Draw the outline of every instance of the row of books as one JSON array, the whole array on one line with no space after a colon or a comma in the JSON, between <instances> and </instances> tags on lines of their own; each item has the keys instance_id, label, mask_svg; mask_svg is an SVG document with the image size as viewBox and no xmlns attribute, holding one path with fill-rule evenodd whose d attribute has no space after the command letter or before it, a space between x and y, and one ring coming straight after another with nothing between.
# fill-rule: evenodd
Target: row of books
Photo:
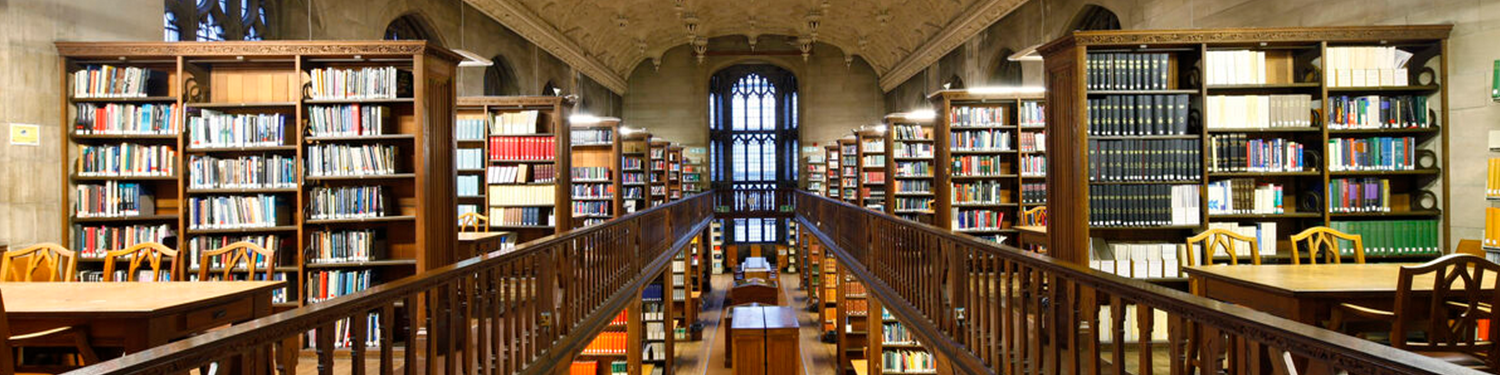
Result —
<instances>
[{"instance_id":1,"label":"row of books","mask_svg":"<svg viewBox=\"0 0 1500 375\"><path fill-rule=\"evenodd\" d=\"M333 349L340 349L353 347L355 343L354 326L351 320L356 318L346 318L335 321L331 333L333 337ZM380 313L369 313L360 319L365 319L363 336L365 340L361 341L365 348L380 348L382 337ZM317 344L317 331L307 331L307 348L315 348Z\"/></svg>"},{"instance_id":2,"label":"row of books","mask_svg":"<svg viewBox=\"0 0 1500 375\"><path fill-rule=\"evenodd\" d=\"M492 225L499 226L552 226L556 225L552 207L491 207L488 216Z\"/></svg>"},{"instance_id":3,"label":"row of books","mask_svg":"<svg viewBox=\"0 0 1500 375\"><path fill-rule=\"evenodd\" d=\"M455 168L462 170L466 169L470 170L481 169L485 169L485 157L483 149L475 148L460 148L456 150L455 163Z\"/></svg>"},{"instance_id":4,"label":"row of books","mask_svg":"<svg viewBox=\"0 0 1500 375\"><path fill-rule=\"evenodd\" d=\"M336 270L308 272L307 298L309 303L317 303L364 290L370 287L373 270Z\"/></svg>"},{"instance_id":5,"label":"row of books","mask_svg":"<svg viewBox=\"0 0 1500 375\"><path fill-rule=\"evenodd\" d=\"M306 119L309 135L326 137L333 136L349 137L353 136L382 135L386 126L386 122L393 115L391 110L388 106L353 104L347 105L321 106L317 105L307 107Z\"/></svg>"},{"instance_id":6,"label":"row of books","mask_svg":"<svg viewBox=\"0 0 1500 375\"><path fill-rule=\"evenodd\" d=\"M627 332L605 331L607 332L600 332L586 347L581 353L583 355L625 355L627 344Z\"/></svg>"},{"instance_id":7,"label":"row of books","mask_svg":"<svg viewBox=\"0 0 1500 375\"><path fill-rule=\"evenodd\" d=\"M411 72L399 70L391 65L386 67L338 68L318 68L310 71L310 96L314 99L387 99L397 98L400 90L410 87Z\"/></svg>"},{"instance_id":8,"label":"row of books","mask_svg":"<svg viewBox=\"0 0 1500 375\"><path fill-rule=\"evenodd\" d=\"M490 134L495 135L515 135L538 134L545 133L544 127L539 126L538 120L541 112L533 110L493 113Z\"/></svg>"},{"instance_id":9,"label":"row of books","mask_svg":"<svg viewBox=\"0 0 1500 375\"><path fill-rule=\"evenodd\" d=\"M1090 139L1089 144L1089 171L1090 181L1127 181L1182 180L1201 178L1200 141L1196 139L1148 139L1094 140Z\"/></svg>"},{"instance_id":10,"label":"row of books","mask_svg":"<svg viewBox=\"0 0 1500 375\"><path fill-rule=\"evenodd\" d=\"M1046 204L1047 200L1047 192L1045 183L1022 183L1022 204Z\"/></svg>"},{"instance_id":11,"label":"row of books","mask_svg":"<svg viewBox=\"0 0 1500 375\"><path fill-rule=\"evenodd\" d=\"M1371 178L1340 178L1330 180L1328 188L1328 209L1332 213L1387 212L1391 212L1391 188L1389 179L1369 177Z\"/></svg>"},{"instance_id":12,"label":"row of books","mask_svg":"<svg viewBox=\"0 0 1500 375\"><path fill-rule=\"evenodd\" d=\"M1208 85L1262 85L1268 83L1267 75L1267 55L1266 51L1246 50L1237 50L1215 51L1206 51L1205 59L1203 63ZM1288 62L1283 58L1279 58L1274 62Z\"/></svg>"},{"instance_id":13,"label":"row of books","mask_svg":"<svg viewBox=\"0 0 1500 375\"><path fill-rule=\"evenodd\" d=\"M1025 155L1020 157L1019 162L1019 170L1021 175L1027 177L1042 177L1046 175L1046 160L1045 156L1039 155Z\"/></svg>"},{"instance_id":14,"label":"row of books","mask_svg":"<svg viewBox=\"0 0 1500 375\"><path fill-rule=\"evenodd\" d=\"M911 197L894 197L894 209L898 211L926 211L930 212L932 209L933 198Z\"/></svg>"},{"instance_id":15,"label":"row of books","mask_svg":"<svg viewBox=\"0 0 1500 375\"><path fill-rule=\"evenodd\" d=\"M643 162L640 158L636 157L627 157L621 159L621 168L626 171L637 170L643 169Z\"/></svg>"},{"instance_id":16,"label":"row of books","mask_svg":"<svg viewBox=\"0 0 1500 375\"><path fill-rule=\"evenodd\" d=\"M363 176L388 175L397 173L396 160L398 153L397 146L393 145L363 144L315 144L307 147L306 156L306 171L309 176Z\"/></svg>"},{"instance_id":17,"label":"row of books","mask_svg":"<svg viewBox=\"0 0 1500 375\"><path fill-rule=\"evenodd\" d=\"M190 148L226 147L252 147L281 146L286 144L286 116L282 114L233 114L203 109L199 115L190 117L187 126Z\"/></svg>"},{"instance_id":18,"label":"row of books","mask_svg":"<svg viewBox=\"0 0 1500 375\"><path fill-rule=\"evenodd\" d=\"M1331 228L1345 233L1361 235L1366 256L1379 256L1425 254L1441 254L1444 250L1439 246L1442 238L1438 220L1380 220L1376 221L1336 221L1329 223ZM1347 241L1340 241L1341 254L1353 255L1352 244Z\"/></svg>"},{"instance_id":19,"label":"row of books","mask_svg":"<svg viewBox=\"0 0 1500 375\"><path fill-rule=\"evenodd\" d=\"M885 181L885 172L881 171L867 171L862 173L862 178L865 184L883 184Z\"/></svg>"},{"instance_id":20,"label":"row of books","mask_svg":"<svg viewBox=\"0 0 1500 375\"><path fill-rule=\"evenodd\" d=\"M74 217L81 218L124 217L150 215L154 214L154 204L150 191L138 183L126 183L114 181L107 181L102 184L79 184L74 187Z\"/></svg>"},{"instance_id":21,"label":"row of books","mask_svg":"<svg viewBox=\"0 0 1500 375\"><path fill-rule=\"evenodd\" d=\"M1044 127L1046 123L1045 104L1037 101L1022 101L1018 108L1019 125L1022 127Z\"/></svg>"},{"instance_id":22,"label":"row of books","mask_svg":"<svg viewBox=\"0 0 1500 375\"><path fill-rule=\"evenodd\" d=\"M1090 268L1128 278L1172 278L1181 276L1180 270L1182 266L1188 265L1185 252L1188 250L1185 244L1177 243L1127 242L1109 242L1101 238L1090 238Z\"/></svg>"},{"instance_id":23,"label":"row of books","mask_svg":"<svg viewBox=\"0 0 1500 375\"><path fill-rule=\"evenodd\" d=\"M979 106L959 106L951 108L949 112L949 123L951 128L976 127L991 127L1006 126L1009 124L1008 117L1009 111L1007 107L992 106L977 107Z\"/></svg>"},{"instance_id":24,"label":"row of books","mask_svg":"<svg viewBox=\"0 0 1500 375\"><path fill-rule=\"evenodd\" d=\"M1118 322L1123 323L1119 327L1111 317L1115 316L1111 306L1101 306L1098 311L1098 316L1095 321L1099 322L1098 339L1100 343L1107 344L1121 343L1127 345L1138 343L1144 338L1149 337L1154 341L1160 342L1168 340L1170 332L1168 326L1171 319L1165 311L1155 309L1151 310L1151 325L1143 327L1139 315L1140 309L1129 307L1123 307L1119 314L1123 318ZM1115 335L1118 330L1121 334Z\"/></svg>"},{"instance_id":25,"label":"row of books","mask_svg":"<svg viewBox=\"0 0 1500 375\"><path fill-rule=\"evenodd\" d=\"M607 167L573 167L571 169L573 182L584 182L597 181L608 182L611 178L611 170Z\"/></svg>"},{"instance_id":26,"label":"row of books","mask_svg":"<svg viewBox=\"0 0 1500 375\"><path fill-rule=\"evenodd\" d=\"M189 188L206 189L257 189L290 188L296 187L298 183L297 170L294 156L268 155L241 156L232 158L220 158L209 155L194 155L189 158Z\"/></svg>"},{"instance_id":27,"label":"row of books","mask_svg":"<svg viewBox=\"0 0 1500 375\"><path fill-rule=\"evenodd\" d=\"M389 197L385 194L389 188L382 186L339 186L335 187L316 187L311 190L308 211L308 218L314 220L349 219L384 217L388 213Z\"/></svg>"},{"instance_id":28,"label":"row of books","mask_svg":"<svg viewBox=\"0 0 1500 375\"><path fill-rule=\"evenodd\" d=\"M172 146L163 145L151 146L129 143L93 145L79 145L78 176L170 176L176 173L175 170L177 153Z\"/></svg>"},{"instance_id":29,"label":"row of books","mask_svg":"<svg viewBox=\"0 0 1500 375\"><path fill-rule=\"evenodd\" d=\"M126 270L116 270L112 272L113 280L118 281L147 282L171 282L171 274L165 270L155 271L142 267L133 276ZM105 281L105 273L102 271L79 271L77 281L82 282L101 282Z\"/></svg>"},{"instance_id":30,"label":"row of books","mask_svg":"<svg viewBox=\"0 0 1500 375\"><path fill-rule=\"evenodd\" d=\"M555 139L549 136L499 136L489 138L489 156L491 160L500 161L539 161L554 160L556 152Z\"/></svg>"},{"instance_id":31,"label":"row of books","mask_svg":"<svg viewBox=\"0 0 1500 375\"><path fill-rule=\"evenodd\" d=\"M1413 55L1396 47L1328 47L1324 57L1324 75L1327 86L1335 87L1405 86L1409 84L1407 65Z\"/></svg>"},{"instance_id":32,"label":"row of books","mask_svg":"<svg viewBox=\"0 0 1500 375\"><path fill-rule=\"evenodd\" d=\"M1208 184L1208 208L1210 214L1281 214L1286 212L1284 201L1285 186L1277 183L1258 183L1252 178L1236 178L1232 179L1213 181Z\"/></svg>"},{"instance_id":33,"label":"row of books","mask_svg":"<svg viewBox=\"0 0 1500 375\"><path fill-rule=\"evenodd\" d=\"M895 158L932 158L934 154L934 146L930 143L897 143L894 147L893 153Z\"/></svg>"},{"instance_id":34,"label":"row of books","mask_svg":"<svg viewBox=\"0 0 1500 375\"><path fill-rule=\"evenodd\" d=\"M1088 90L1162 90L1175 88L1173 76L1173 56L1167 53L1091 53L1087 55L1086 68L1086 85Z\"/></svg>"},{"instance_id":35,"label":"row of books","mask_svg":"<svg viewBox=\"0 0 1500 375\"><path fill-rule=\"evenodd\" d=\"M1277 254L1278 224L1274 222L1240 223L1222 222L1213 222L1208 225L1208 229L1223 229L1250 238L1256 239L1257 248L1252 248L1248 242L1240 241L1232 241L1234 254L1241 263L1249 262L1247 258L1253 253L1263 256L1273 255ZM1212 257L1225 257L1229 255L1225 248L1221 246L1214 246ZM1205 254L1204 248L1198 247L1191 250L1196 254Z\"/></svg>"},{"instance_id":36,"label":"row of books","mask_svg":"<svg viewBox=\"0 0 1500 375\"><path fill-rule=\"evenodd\" d=\"M291 218L282 218L277 214L292 201L285 197L268 194L259 195L190 197L187 202L189 214L187 220L190 229L227 229L273 227L281 223L289 222Z\"/></svg>"},{"instance_id":37,"label":"row of books","mask_svg":"<svg viewBox=\"0 0 1500 375\"><path fill-rule=\"evenodd\" d=\"M1003 162L1003 156L993 155L961 155L952 157L952 164L951 173L955 176L973 177L994 176L1008 173L1005 167L1010 163Z\"/></svg>"},{"instance_id":38,"label":"row of books","mask_svg":"<svg viewBox=\"0 0 1500 375\"><path fill-rule=\"evenodd\" d=\"M1113 95L1088 100L1087 106L1088 114L1089 134L1099 136L1140 135L1188 135L1189 109L1191 102L1189 96L1185 94L1176 95Z\"/></svg>"},{"instance_id":39,"label":"row of books","mask_svg":"<svg viewBox=\"0 0 1500 375\"><path fill-rule=\"evenodd\" d=\"M574 201L572 204L572 211L575 217L600 218L608 218L612 217L611 213L612 201Z\"/></svg>"},{"instance_id":40,"label":"row of books","mask_svg":"<svg viewBox=\"0 0 1500 375\"><path fill-rule=\"evenodd\" d=\"M1488 159L1485 189L1486 198L1495 198L1500 197L1500 158L1491 158Z\"/></svg>"},{"instance_id":41,"label":"row of books","mask_svg":"<svg viewBox=\"0 0 1500 375\"><path fill-rule=\"evenodd\" d=\"M1199 210L1199 187L1195 185L1090 185L1090 225L1101 227L1179 226L1189 226L1198 225L1201 221Z\"/></svg>"},{"instance_id":42,"label":"row of books","mask_svg":"<svg viewBox=\"0 0 1500 375\"><path fill-rule=\"evenodd\" d=\"M1008 229L1009 225L1005 221L1005 213L993 210L985 209L955 209L952 215L952 228L957 231L974 230L996 231L997 230Z\"/></svg>"},{"instance_id":43,"label":"row of books","mask_svg":"<svg viewBox=\"0 0 1500 375\"><path fill-rule=\"evenodd\" d=\"M950 144L951 149L955 151L997 151L1012 150L1010 132L1005 130L985 129L987 130L956 130L951 133Z\"/></svg>"},{"instance_id":44,"label":"row of books","mask_svg":"<svg viewBox=\"0 0 1500 375\"><path fill-rule=\"evenodd\" d=\"M1383 96L1372 95L1355 97L1343 96L1329 97L1329 111L1327 123L1328 129L1383 129L1428 128L1432 126L1434 119L1430 118L1428 104L1426 96Z\"/></svg>"},{"instance_id":45,"label":"row of books","mask_svg":"<svg viewBox=\"0 0 1500 375\"><path fill-rule=\"evenodd\" d=\"M929 180L922 180L903 179L894 181L894 192L899 193L932 193L932 182Z\"/></svg>"},{"instance_id":46,"label":"row of books","mask_svg":"<svg viewBox=\"0 0 1500 375\"><path fill-rule=\"evenodd\" d=\"M645 174L641 172L626 172L621 175L622 180L622 184L645 184Z\"/></svg>"},{"instance_id":47,"label":"row of books","mask_svg":"<svg viewBox=\"0 0 1500 375\"><path fill-rule=\"evenodd\" d=\"M456 181L456 195L462 197L472 197L481 196L483 191L480 176L474 175L458 175Z\"/></svg>"},{"instance_id":48,"label":"row of books","mask_svg":"<svg viewBox=\"0 0 1500 375\"><path fill-rule=\"evenodd\" d=\"M311 233L306 254L307 262L319 264L356 262L363 262L377 259L384 254L378 253L381 248L382 240L374 230L318 230Z\"/></svg>"},{"instance_id":49,"label":"row of books","mask_svg":"<svg viewBox=\"0 0 1500 375\"><path fill-rule=\"evenodd\" d=\"M188 270L195 271L203 266L201 254L208 251L216 250L228 245L239 242L248 242L259 246L275 254L281 254L282 249L291 248L288 238L276 235L218 235L210 236L199 235L189 237L187 242ZM207 259L209 269L223 269L228 253L223 255ZM256 266L258 270L266 269L269 265L266 258L259 254L254 254L248 263ZM243 260L237 260L236 269L244 269L247 262ZM283 260L289 260L289 258L280 256L276 258Z\"/></svg>"},{"instance_id":50,"label":"row of books","mask_svg":"<svg viewBox=\"0 0 1500 375\"><path fill-rule=\"evenodd\" d=\"M454 139L464 141L476 141L483 140L488 134L488 123L483 115L465 115L461 114L456 116L454 127Z\"/></svg>"},{"instance_id":51,"label":"row of books","mask_svg":"<svg viewBox=\"0 0 1500 375\"><path fill-rule=\"evenodd\" d=\"M931 163L926 162L897 162L897 166L896 177L929 177L933 175Z\"/></svg>"},{"instance_id":52,"label":"row of books","mask_svg":"<svg viewBox=\"0 0 1500 375\"><path fill-rule=\"evenodd\" d=\"M1416 139L1412 137L1373 137L1361 139L1338 138L1328 139L1328 167L1330 171L1378 171L1411 170L1416 169Z\"/></svg>"},{"instance_id":53,"label":"row of books","mask_svg":"<svg viewBox=\"0 0 1500 375\"><path fill-rule=\"evenodd\" d=\"M1285 95L1219 96L1208 96L1205 100L1207 117L1205 126L1209 129L1256 129L1298 127L1311 127L1314 102L1311 95L1305 94Z\"/></svg>"},{"instance_id":54,"label":"row of books","mask_svg":"<svg viewBox=\"0 0 1500 375\"><path fill-rule=\"evenodd\" d=\"M549 185L490 185L488 194L491 206L532 206L553 205L556 192L554 187Z\"/></svg>"},{"instance_id":55,"label":"row of books","mask_svg":"<svg viewBox=\"0 0 1500 375\"><path fill-rule=\"evenodd\" d=\"M110 65L88 65L79 70L72 73L72 97L77 98L133 98L150 96L154 94L164 95L167 88L167 73L152 70L138 67L118 67Z\"/></svg>"},{"instance_id":56,"label":"row of books","mask_svg":"<svg viewBox=\"0 0 1500 375\"><path fill-rule=\"evenodd\" d=\"M1045 132L1032 132L1028 131L1020 133L1020 139L1019 143L1020 151L1025 152L1046 152L1046 136Z\"/></svg>"},{"instance_id":57,"label":"row of books","mask_svg":"<svg viewBox=\"0 0 1500 375\"><path fill-rule=\"evenodd\" d=\"M493 184L516 184L533 183L540 184L554 182L556 167L550 164L518 164L520 165L492 166L488 168L487 175L488 183Z\"/></svg>"},{"instance_id":58,"label":"row of books","mask_svg":"<svg viewBox=\"0 0 1500 375\"><path fill-rule=\"evenodd\" d=\"M867 140L861 141L860 145L860 149L866 154L877 153L883 153L885 148L883 140L879 139L873 140Z\"/></svg>"},{"instance_id":59,"label":"row of books","mask_svg":"<svg viewBox=\"0 0 1500 375\"><path fill-rule=\"evenodd\" d=\"M1485 225L1483 235L1482 245L1488 247L1500 247L1500 208L1494 207L1486 207L1484 212L1485 218Z\"/></svg>"},{"instance_id":60,"label":"row of books","mask_svg":"<svg viewBox=\"0 0 1500 375\"><path fill-rule=\"evenodd\" d=\"M932 354L925 351L901 349L885 351L881 353L883 371L891 373L927 373L936 371L935 359Z\"/></svg>"},{"instance_id":61,"label":"row of books","mask_svg":"<svg viewBox=\"0 0 1500 375\"><path fill-rule=\"evenodd\" d=\"M614 133L613 129L572 129L570 141L573 146L588 145L612 145L614 138Z\"/></svg>"},{"instance_id":62,"label":"row of books","mask_svg":"<svg viewBox=\"0 0 1500 375\"><path fill-rule=\"evenodd\" d=\"M918 125L894 125L892 129L894 140L898 142L905 140L929 140L933 139L932 134L932 128Z\"/></svg>"},{"instance_id":63,"label":"row of books","mask_svg":"<svg viewBox=\"0 0 1500 375\"><path fill-rule=\"evenodd\" d=\"M885 163L885 159L883 155L866 155L862 160L864 167L884 167Z\"/></svg>"},{"instance_id":64,"label":"row of books","mask_svg":"<svg viewBox=\"0 0 1500 375\"><path fill-rule=\"evenodd\" d=\"M176 104L106 104L101 106L94 103L76 103L75 110L74 133L82 135L100 134L105 135L176 135L178 131L178 117L182 113Z\"/></svg>"},{"instance_id":65,"label":"row of books","mask_svg":"<svg viewBox=\"0 0 1500 375\"><path fill-rule=\"evenodd\" d=\"M71 244L81 257L88 258L95 258L102 257L109 251L124 249L137 244L149 242L165 243L167 237L175 237L173 226L165 224L156 225L97 226L74 225Z\"/></svg>"},{"instance_id":66,"label":"row of books","mask_svg":"<svg viewBox=\"0 0 1500 375\"><path fill-rule=\"evenodd\" d=\"M1215 134L1210 137L1209 153L1211 161L1209 167L1209 172L1298 172L1306 170L1305 153L1305 146L1297 142L1282 138L1262 139L1250 139L1244 134Z\"/></svg>"},{"instance_id":67,"label":"row of books","mask_svg":"<svg viewBox=\"0 0 1500 375\"><path fill-rule=\"evenodd\" d=\"M845 145L841 146L841 155L857 155L858 149L856 145Z\"/></svg>"},{"instance_id":68,"label":"row of books","mask_svg":"<svg viewBox=\"0 0 1500 375\"><path fill-rule=\"evenodd\" d=\"M571 185L571 192L574 199L603 199L612 198L614 190L613 186L609 184L590 183L584 184L575 184Z\"/></svg>"},{"instance_id":69,"label":"row of books","mask_svg":"<svg viewBox=\"0 0 1500 375\"><path fill-rule=\"evenodd\" d=\"M896 344L913 345L917 344L917 339L903 324L892 322L882 323L882 343L889 344ZM882 311L882 320L893 320L895 316L891 316L888 311Z\"/></svg>"},{"instance_id":70,"label":"row of books","mask_svg":"<svg viewBox=\"0 0 1500 375\"><path fill-rule=\"evenodd\" d=\"M972 182L954 182L952 186L952 203L956 205L969 204L987 204L1006 203L1010 195L1011 191L1006 187L1007 185L998 181L974 181Z\"/></svg>"}]
</instances>

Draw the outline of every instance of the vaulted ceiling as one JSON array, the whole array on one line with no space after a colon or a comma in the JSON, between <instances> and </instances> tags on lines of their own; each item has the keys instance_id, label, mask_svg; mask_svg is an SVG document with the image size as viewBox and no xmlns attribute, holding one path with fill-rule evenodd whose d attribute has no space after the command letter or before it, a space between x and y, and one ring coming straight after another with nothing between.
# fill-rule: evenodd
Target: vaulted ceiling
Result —
<instances>
[{"instance_id":1,"label":"vaulted ceiling","mask_svg":"<svg viewBox=\"0 0 1500 375\"><path fill-rule=\"evenodd\" d=\"M764 35L797 36L796 44L829 43L868 62L881 77L881 86L888 91L932 63L1027 0L465 0L608 88L623 94L626 78L639 64L661 56L668 49L688 43L701 53L709 38L739 34L764 45L772 43L770 38L753 38Z\"/></svg>"}]
</instances>

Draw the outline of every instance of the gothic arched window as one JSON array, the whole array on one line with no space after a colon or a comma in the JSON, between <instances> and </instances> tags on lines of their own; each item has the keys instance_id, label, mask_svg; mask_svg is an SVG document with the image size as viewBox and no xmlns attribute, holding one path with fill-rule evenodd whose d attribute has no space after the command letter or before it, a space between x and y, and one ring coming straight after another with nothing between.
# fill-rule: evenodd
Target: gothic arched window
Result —
<instances>
[{"instance_id":1,"label":"gothic arched window","mask_svg":"<svg viewBox=\"0 0 1500 375\"><path fill-rule=\"evenodd\" d=\"M767 212L776 210L780 202L775 201L774 190L781 188L793 188L797 180L798 130L798 100L796 79L789 71L770 65L738 65L720 71L711 78L709 94L710 160L715 189L732 192L735 197L735 208L747 212ZM735 218L727 224L729 238L738 243L779 242L785 238L785 219L769 218Z\"/></svg>"},{"instance_id":2,"label":"gothic arched window","mask_svg":"<svg viewBox=\"0 0 1500 375\"><path fill-rule=\"evenodd\" d=\"M268 21L267 16L272 0L165 0L164 23L164 41L213 41L236 40L263 40L268 38Z\"/></svg>"},{"instance_id":3,"label":"gothic arched window","mask_svg":"<svg viewBox=\"0 0 1500 375\"><path fill-rule=\"evenodd\" d=\"M1008 58L1015 53L1008 49L1001 49L996 55L996 61L990 73L988 84L992 86L1020 86L1023 81L1023 73L1021 63L1016 61L1012 61Z\"/></svg>"},{"instance_id":4,"label":"gothic arched window","mask_svg":"<svg viewBox=\"0 0 1500 375\"><path fill-rule=\"evenodd\" d=\"M416 13L409 13L396 18L389 23L383 35L383 39L388 40L426 40L437 45L443 45L437 35L424 19Z\"/></svg>"},{"instance_id":5,"label":"gothic arched window","mask_svg":"<svg viewBox=\"0 0 1500 375\"><path fill-rule=\"evenodd\" d=\"M1101 6L1089 4L1091 5L1085 5L1075 17L1070 30L1090 31L1097 30L1119 30L1122 28L1121 23L1117 15L1108 9Z\"/></svg>"},{"instance_id":6,"label":"gothic arched window","mask_svg":"<svg viewBox=\"0 0 1500 375\"><path fill-rule=\"evenodd\" d=\"M484 79L484 95L499 95L503 96L516 95L520 95L520 90L515 71L510 64L502 55L497 55L492 59L493 64L486 67Z\"/></svg>"}]
</instances>

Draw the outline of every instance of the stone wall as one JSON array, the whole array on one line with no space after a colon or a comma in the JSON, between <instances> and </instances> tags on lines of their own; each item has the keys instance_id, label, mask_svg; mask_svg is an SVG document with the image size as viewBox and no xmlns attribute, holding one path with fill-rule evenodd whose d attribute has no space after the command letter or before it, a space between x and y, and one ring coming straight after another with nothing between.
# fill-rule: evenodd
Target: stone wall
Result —
<instances>
[{"instance_id":1,"label":"stone wall","mask_svg":"<svg viewBox=\"0 0 1500 375\"><path fill-rule=\"evenodd\" d=\"M967 58L943 59L886 94L887 110L898 111L931 105L916 99L918 94L937 90L951 72L956 72L970 88L983 85L1002 49L1018 50L1057 38L1069 29L1080 10L1091 4L1105 7L1119 16L1123 29L1174 29L1242 27L1454 24L1449 43L1448 91L1450 96L1450 162L1446 168L1451 180L1451 231L1454 245L1460 239L1478 239L1483 235L1484 178L1487 158L1493 156L1486 148L1487 132L1500 129L1500 106L1489 102L1488 95L1493 61L1500 59L1500 49L1494 48L1494 41L1500 38L1500 0L1408 0L1394 1L1340 0L1321 1L1285 0L1032 0L993 25L955 51ZM1041 64L1026 64L1025 82L1029 85L1041 85Z\"/></svg>"},{"instance_id":2,"label":"stone wall","mask_svg":"<svg viewBox=\"0 0 1500 375\"><path fill-rule=\"evenodd\" d=\"M629 87L624 99L624 123L628 126L645 128L655 136L688 145L701 146L708 144L708 82L714 73L724 68L739 64L774 64L790 71L798 78L800 109L800 138L803 145L810 145L833 140L860 126L880 123L885 112L875 72L858 56L847 66L842 51L836 47L821 43L815 45L807 62L798 54L724 55L707 56L701 64L687 45L676 46L664 53L659 69L648 60L640 64L628 78ZM711 38L708 51L750 51L744 36ZM785 36L766 35L761 37L757 47L759 51L796 51L785 43Z\"/></svg>"}]
</instances>

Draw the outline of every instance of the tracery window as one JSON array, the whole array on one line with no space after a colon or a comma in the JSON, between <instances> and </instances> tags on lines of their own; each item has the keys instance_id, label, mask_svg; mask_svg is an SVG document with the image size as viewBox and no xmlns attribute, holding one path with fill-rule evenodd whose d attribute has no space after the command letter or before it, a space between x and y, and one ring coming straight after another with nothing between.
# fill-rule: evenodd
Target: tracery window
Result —
<instances>
[{"instance_id":1,"label":"tracery window","mask_svg":"<svg viewBox=\"0 0 1500 375\"><path fill-rule=\"evenodd\" d=\"M770 65L743 65L727 68L715 74L710 83L709 106L710 146L709 155L715 189L733 192L735 210L742 213L773 212L779 207L774 195L775 189L795 187L797 170L795 165L798 145L796 79L790 72ZM729 238L738 243L781 242L785 237L785 220L772 217L734 218L727 226L730 232Z\"/></svg>"},{"instance_id":2,"label":"tracery window","mask_svg":"<svg viewBox=\"0 0 1500 375\"><path fill-rule=\"evenodd\" d=\"M268 38L268 16L273 0L165 0L163 20L164 31L163 36L165 41L213 41L236 40L263 40Z\"/></svg>"}]
</instances>

